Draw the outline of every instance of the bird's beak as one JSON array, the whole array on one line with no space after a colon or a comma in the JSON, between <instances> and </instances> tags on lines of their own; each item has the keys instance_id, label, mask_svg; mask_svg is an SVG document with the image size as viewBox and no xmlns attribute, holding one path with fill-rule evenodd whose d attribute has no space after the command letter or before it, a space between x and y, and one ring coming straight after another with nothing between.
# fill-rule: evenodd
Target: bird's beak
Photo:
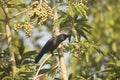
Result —
<instances>
[{"instance_id":1,"label":"bird's beak","mask_svg":"<svg viewBox=\"0 0 120 80\"><path fill-rule=\"evenodd\" d=\"M70 43L71 39L71 35L69 34L68 33L67 37Z\"/></svg>"}]
</instances>

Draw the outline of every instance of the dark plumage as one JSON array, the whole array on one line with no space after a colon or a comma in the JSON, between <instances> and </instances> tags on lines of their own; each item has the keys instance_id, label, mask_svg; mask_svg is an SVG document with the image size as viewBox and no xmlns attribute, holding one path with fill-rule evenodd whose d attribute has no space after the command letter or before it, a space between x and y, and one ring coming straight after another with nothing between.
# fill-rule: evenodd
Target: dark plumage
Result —
<instances>
[{"instance_id":1,"label":"dark plumage","mask_svg":"<svg viewBox=\"0 0 120 80\"><path fill-rule=\"evenodd\" d=\"M35 59L35 63L38 63L39 61L45 53L49 52L53 53L53 52L58 46L58 45L68 37L69 36L65 34L61 34L57 36L57 37L49 39L44 46L41 51Z\"/></svg>"}]
</instances>

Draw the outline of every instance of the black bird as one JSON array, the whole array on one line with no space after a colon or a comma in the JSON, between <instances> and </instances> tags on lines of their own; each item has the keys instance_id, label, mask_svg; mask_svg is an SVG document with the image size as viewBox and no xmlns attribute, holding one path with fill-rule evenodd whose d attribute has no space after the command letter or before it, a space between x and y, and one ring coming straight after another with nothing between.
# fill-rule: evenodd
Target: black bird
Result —
<instances>
[{"instance_id":1,"label":"black bird","mask_svg":"<svg viewBox=\"0 0 120 80\"><path fill-rule=\"evenodd\" d=\"M65 34L61 34L56 37L54 37L48 40L38 55L35 59L35 63L38 63L39 61L45 53L49 52L53 53L53 51L57 48L60 43L66 39L69 35Z\"/></svg>"}]
</instances>

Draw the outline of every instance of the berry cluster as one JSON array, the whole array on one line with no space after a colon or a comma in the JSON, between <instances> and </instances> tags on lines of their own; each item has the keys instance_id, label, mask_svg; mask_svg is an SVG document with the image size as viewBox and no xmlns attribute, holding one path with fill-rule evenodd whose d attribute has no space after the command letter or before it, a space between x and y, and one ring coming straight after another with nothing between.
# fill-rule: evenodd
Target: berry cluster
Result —
<instances>
[{"instance_id":1,"label":"berry cluster","mask_svg":"<svg viewBox=\"0 0 120 80\"><path fill-rule=\"evenodd\" d=\"M73 48L76 49L74 50L78 52L75 52L79 54L79 55L86 52L87 50L90 46L88 42L80 42L78 43L73 43Z\"/></svg>"},{"instance_id":2,"label":"berry cluster","mask_svg":"<svg viewBox=\"0 0 120 80\"><path fill-rule=\"evenodd\" d=\"M90 43L86 41L81 41L79 42L72 42L71 44L67 44L70 46L65 48L68 50L71 50L69 51L75 55L73 56L79 57L79 59L83 58L81 57L85 55L85 53L86 53L90 50L88 49L93 49L93 46L95 46Z\"/></svg>"},{"instance_id":3,"label":"berry cluster","mask_svg":"<svg viewBox=\"0 0 120 80\"><path fill-rule=\"evenodd\" d=\"M37 1L35 1L35 2L31 4L29 15L32 22L34 23L34 20L35 22L37 18L37 23L40 25L42 25L47 19L49 16L52 20L53 18L53 11L51 7L49 6L47 2L42 2L41 4Z\"/></svg>"},{"instance_id":4,"label":"berry cluster","mask_svg":"<svg viewBox=\"0 0 120 80\"><path fill-rule=\"evenodd\" d=\"M23 22L25 23L19 23L14 25L15 32L16 31L20 30L18 29L23 29L25 32L27 37L30 37L31 36L32 26L32 25L27 22Z\"/></svg>"}]
</instances>

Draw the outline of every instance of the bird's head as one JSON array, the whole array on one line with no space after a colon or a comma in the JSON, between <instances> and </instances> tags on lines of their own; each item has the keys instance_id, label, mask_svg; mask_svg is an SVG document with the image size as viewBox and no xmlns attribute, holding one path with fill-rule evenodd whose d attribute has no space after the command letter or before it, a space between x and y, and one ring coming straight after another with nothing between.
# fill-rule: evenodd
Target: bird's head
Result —
<instances>
[{"instance_id":1,"label":"bird's head","mask_svg":"<svg viewBox=\"0 0 120 80\"><path fill-rule=\"evenodd\" d=\"M60 42L64 41L69 35L65 34L61 34L57 36L57 40Z\"/></svg>"}]
</instances>

